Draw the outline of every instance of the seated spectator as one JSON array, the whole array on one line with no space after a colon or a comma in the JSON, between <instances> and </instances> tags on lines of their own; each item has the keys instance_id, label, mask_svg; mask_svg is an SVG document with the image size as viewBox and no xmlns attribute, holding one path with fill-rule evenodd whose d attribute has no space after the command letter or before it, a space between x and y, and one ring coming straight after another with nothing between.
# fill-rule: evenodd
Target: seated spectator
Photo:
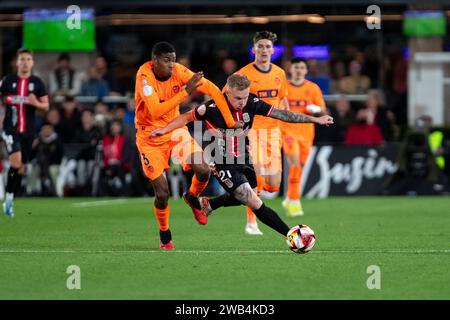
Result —
<instances>
[{"instance_id":1,"label":"seated spectator","mask_svg":"<svg viewBox=\"0 0 450 320\"><path fill-rule=\"evenodd\" d=\"M237 69L237 61L231 58L226 58L222 61L221 65L221 69L218 71L213 79L214 84L215 84L220 88L224 87L226 83L228 76L229 76L234 73Z\"/></svg>"},{"instance_id":2,"label":"seated spectator","mask_svg":"<svg viewBox=\"0 0 450 320\"><path fill-rule=\"evenodd\" d=\"M356 60L352 60L349 65L349 75L339 80L339 92L347 94L363 94L367 92L370 87L370 81L369 77L361 74L362 66Z\"/></svg>"},{"instance_id":3,"label":"seated spectator","mask_svg":"<svg viewBox=\"0 0 450 320\"><path fill-rule=\"evenodd\" d=\"M77 95L80 91L82 83L84 76L84 74L78 71L71 67L71 59L68 53L62 53L58 59L58 66L54 71L50 73L49 78L49 91L50 95L54 96L63 95Z\"/></svg>"},{"instance_id":4,"label":"seated spectator","mask_svg":"<svg viewBox=\"0 0 450 320\"><path fill-rule=\"evenodd\" d=\"M377 90L373 89L368 91L368 96L367 100L366 105L368 109L368 119L369 123L374 123L380 128L384 138L387 141L392 141L394 134L394 127L395 117L393 113L384 107L380 107L380 104L382 104L381 93Z\"/></svg>"},{"instance_id":5,"label":"seated spectator","mask_svg":"<svg viewBox=\"0 0 450 320\"><path fill-rule=\"evenodd\" d=\"M95 104L94 108L95 118L95 124L98 128L102 134L102 135L107 133L107 125L111 120L112 122L112 116L110 112L109 113L109 109L108 105L100 101Z\"/></svg>"},{"instance_id":6,"label":"seated spectator","mask_svg":"<svg viewBox=\"0 0 450 320\"><path fill-rule=\"evenodd\" d=\"M346 135L347 129L352 122L354 122L354 116L350 103L347 98L342 94L336 102L334 106L332 104L329 108L329 114L333 117L334 121L334 125L329 127L323 126L316 126L316 141L322 143L343 143Z\"/></svg>"},{"instance_id":7,"label":"seated spectator","mask_svg":"<svg viewBox=\"0 0 450 320\"><path fill-rule=\"evenodd\" d=\"M135 101L132 97L127 104L124 118L123 120L124 132L127 138L131 139L133 142L135 139L135 135L136 131L135 124Z\"/></svg>"},{"instance_id":8,"label":"seated spectator","mask_svg":"<svg viewBox=\"0 0 450 320\"><path fill-rule=\"evenodd\" d=\"M89 77L82 85L80 93L81 96L93 96L101 98L108 95L110 90L108 83L104 80L101 77L95 66L89 67Z\"/></svg>"},{"instance_id":9,"label":"seated spectator","mask_svg":"<svg viewBox=\"0 0 450 320\"><path fill-rule=\"evenodd\" d=\"M82 126L77 131L75 135L74 142L82 145L76 158L77 162L77 183L79 187L83 189L81 193L87 194L90 185L94 167L94 162L98 143L101 139L101 134L99 130L95 125L95 120L93 110L87 109L82 112L81 121Z\"/></svg>"},{"instance_id":10,"label":"seated spectator","mask_svg":"<svg viewBox=\"0 0 450 320\"><path fill-rule=\"evenodd\" d=\"M346 134L345 140L345 144L352 145L380 145L383 141L383 137L381 131L377 125L373 123L369 124L368 121L368 109L362 108L357 111L356 117L356 121L348 127Z\"/></svg>"},{"instance_id":11,"label":"seated spectator","mask_svg":"<svg viewBox=\"0 0 450 320\"><path fill-rule=\"evenodd\" d=\"M63 154L63 147L60 139L55 131L53 126L49 123L45 123L41 128L38 139L33 142L33 151L32 151L34 159L32 163L32 169L30 172L30 186L36 186L38 194L49 196L56 196L56 185Z\"/></svg>"},{"instance_id":12,"label":"seated spectator","mask_svg":"<svg viewBox=\"0 0 450 320\"><path fill-rule=\"evenodd\" d=\"M72 96L66 96L65 100L62 104L62 106L59 132L58 132L63 143L72 143L76 132L80 125L80 118L78 109L77 104Z\"/></svg>"},{"instance_id":13,"label":"seated spectator","mask_svg":"<svg viewBox=\"0 0 450 320\"><path fill-rule=\"evenodd\" d=\"M47 112L45 121L52 126L53 126L54 130L58 135L61 140L61 134L63 130L61 123L61 115L58 109L56 108L49 108L51 109Z\"/></svg>"},{"instance_id":14,"label":"seated spectator","mask_svg":"<svg viewBox=\"0 0 450 320\"><path fill-rule=\"evenodd\" d=\"M308 65L308 73L305 78L313 82L319 86L323 94L330 94L330 78L326 71L326 66L324 62L316 59L310 59L307 61Z\"/></svg>"},{"instance_id":15,"label":"seated spectator","mask_svg":"<svg viewBox=\"0 0 450 320\"><path fill-rule=\"evenodd\" d=\"M105 57L101 56L97 56L95 60L95 67L101 79L105 81L108 85L111 91L117 91L116 86L117 88L116 82L117 82L114 76L109 70L107 61ZM118 95L120 93L114 93Z\"/></svg>"},{"instance_id":16,"label":"seated spectator","mask_svg":"<svg viewBox=\"0 0 450 320\"><path fill-rule=\"evenodd\" d=\"M108 134L103 137L103 172L105 180L105 190L108 195L112 196L123 195L125 182L125 173L130 171L130 165L131 159L128 157L130 153L128 149L130 145L122 131L122 123L118 120L114 120L110 125Z\"/></svg>"}]
</instances>

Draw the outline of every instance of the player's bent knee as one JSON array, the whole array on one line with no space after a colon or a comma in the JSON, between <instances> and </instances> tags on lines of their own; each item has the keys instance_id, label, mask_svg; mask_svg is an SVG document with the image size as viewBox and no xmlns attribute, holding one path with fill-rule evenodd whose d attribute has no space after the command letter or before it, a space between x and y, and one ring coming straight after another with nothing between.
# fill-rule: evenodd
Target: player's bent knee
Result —
<instances>
[{"instance_id":1,"label":"player's bent knee","mask_svg":"<svg viewBox=\"0 0 450 320\"><path fill-rule=\"evenodd\" d=\"M195 173L197 177L200 181L205 181L209 179L210 173L210 169L208 165L204 164L201 165L196 165L194 169L194 165L193 168Z\"/></svg>"},{"instance_id":2,"label":"player's bent knee","mask_svg":"<svg viewBox=\"0 0 450 320\"><path fill-rule=\"evenodd\" d=\"M253 210L257 210L261 207L263 203L261 199L258 197L256 196L249 200L247 206Z\"/></svg>"}]
</instances>

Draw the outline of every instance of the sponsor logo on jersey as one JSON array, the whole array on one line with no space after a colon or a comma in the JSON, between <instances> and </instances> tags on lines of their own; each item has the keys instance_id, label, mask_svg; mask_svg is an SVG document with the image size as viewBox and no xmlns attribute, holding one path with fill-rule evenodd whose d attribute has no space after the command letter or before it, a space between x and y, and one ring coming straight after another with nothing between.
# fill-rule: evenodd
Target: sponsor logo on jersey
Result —
<instances>
[{"instance_id":1,"label":"sponsor logo on jersey","mask_svg":"<svg viewBox=\"0 0 450 320\"><path fill-rule=\"evenodd\" d=\"M267 98L274 98L278 97L278 89L269 89L267 90L258 90L257 92L257 96L262 99Z\"/></svg>"}]
</instances>

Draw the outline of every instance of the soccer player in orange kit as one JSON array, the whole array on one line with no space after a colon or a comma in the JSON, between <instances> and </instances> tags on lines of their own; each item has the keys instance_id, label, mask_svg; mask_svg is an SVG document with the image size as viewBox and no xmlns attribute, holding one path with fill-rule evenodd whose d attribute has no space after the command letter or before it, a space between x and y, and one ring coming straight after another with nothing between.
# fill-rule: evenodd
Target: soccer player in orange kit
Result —
<instances>
[{"instance_id":1,"label":"soccer player in orange kit","mask_svg":"<svg viewBox=\"0 0 450 320\"><path fill-rule=\"evenodd\" d=\"M300 190L302 169L306 162L310 153L314 139L315 129L313 124L297 124L287 123L282 126L283 146L283 150L289 166L289 172L287 196L282 203L289 217L301 216L304 214L300 199ZM308 69L306 60L299 58L292 58L290 67L291 79L288 85L288 91L289 111L311 114L316 116L325 114L325 104L321 90L315 83L305 79Z\"/></svg>"},{"instance_id":2,"label":"soccer player in orange kit","mask_svg":"<svg viewBox=\"0 0 450 320\"><path fill-rule=\"evenodd\" d=\"M180 128L174 133L151 139L149 134L155 129L164 127L179 115L179 104L196 90L200 91L212 97L221 111L228 126L236 128L243 125L234 121L226 102L220 90L212 83L203 77L203 72L194 73L182 65L176 63L176 55L174 47L169 42L159 42L152 47L152 59L141 66L138 71L136 77L135 94L136 106L135 125L137 130L136 137L136 144L138 148L144 173L150 180L155 191L154 211L159 224L160 232L160 250L170 250L174 249L169 223L169 192L168 185L164 171L169 168L169 161L171 156L180 161L184 170L192 168L195 174L189 189L182 197L192 209L196 220L203 225L207 223L207 216L202 212L198 197L207 185L210 174L209 166L203 161L201 148L190 135L186 127Z\"/></svg>"},{"instance_id":3,"label":"soccer player in orange kit","mask_svg":"<svg viewBox=\"0 0 450 320\"><path fill-rule=\"evenodd\" d=\"M271 57L274 52L274 44L277 39L277 34L267 31L256 32L253 38L253 46L252 50L255 55L255 60L235 73L245 75L251 82L250 93L254 94L260 99L276 108L288 109L287 92L287 80L284 70L277 66L271 63ZM281 135L279 127L279 120L260 116L256 116L254 121L253 128L249 135L251 142L251 154L257 177L257 195L263 190L270 192L275 192L279 190L281 179L282 160L281 159ZM252 235L263 235L259 229L256 221L256 217L251 209L247 207L247 222L244 233Z\"/></svg>"}]
</instances>

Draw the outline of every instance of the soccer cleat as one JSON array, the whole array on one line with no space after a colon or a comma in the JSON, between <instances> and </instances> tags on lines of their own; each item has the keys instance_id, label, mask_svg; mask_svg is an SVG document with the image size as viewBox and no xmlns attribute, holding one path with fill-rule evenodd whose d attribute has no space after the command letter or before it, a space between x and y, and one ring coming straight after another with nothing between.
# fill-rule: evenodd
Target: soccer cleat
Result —
<instances>
[{"instance_id":1,"label":"soccer cleat","mask_svg":"<svg viewBox=\"0 0 450 320\"><path fill-rule=\"evenodd\" d=\"M205 197L201 197L200 200L201 206L201 210L208 216L210 216L211 215L213 211L209 203L209 198Z\"/></svg>"},{"instance_id":2,"label":"soccer cleat","mask_svg":"<svg viewBox=\"0 0 450 320\"><path fill-rule=\"evenodd\" d=\"M175 250L174 246L173 245L173 240L170 240L168 243L164 244L161 241L160 244L160 249L163 250L167 250L167 251L171 250Z\"/></svg>"},{"instance_id":3,"label":"soccer cleat","mask_svg":"<svg viewBox=\"0 0 450 320\"><path fill-rule=\"evenodd\" d=\"M247 223L245 229L245 233L249 235L263 235L263 234L258 227L257 223L256 222L254 223Z\"/></svg>"},{"instance_id":4,"label":"soccer cleat","mask_svg":"<svg viewBox=\"0 0 450 320\"><path fill-rule=\"evenodd\" d=\"M288 217L297 217L305 215L301 204L299 200L292 200L286 199L282 202L282 206L286 209L286 213Z\"/></svg>"},{"instance_id":5,"label":"soccer cleat","mask_svg":"<svg viewBox=\"0 0 450 320\"><path fill-rule=\"evenodd\" d=\"M201 210L201 206L199 201L198 198L194 197L190 192L186 192L182 195L184 200L191 208L195 218L199 224L203 225L207 225L208 218L206 214Z\"/></svg>"},{"instance_id":6,"label":"soccer cleat","mask_svg":"<svg viewBox=\"0 0 450 320\"><path fill-rule=\"evenodd\" d=\"M14 213L13 202L12 200L6 198L4 203L3 204L3 209L4 213L7 217L12 218L14 217Z\"/></svg>"}]
</instances>

